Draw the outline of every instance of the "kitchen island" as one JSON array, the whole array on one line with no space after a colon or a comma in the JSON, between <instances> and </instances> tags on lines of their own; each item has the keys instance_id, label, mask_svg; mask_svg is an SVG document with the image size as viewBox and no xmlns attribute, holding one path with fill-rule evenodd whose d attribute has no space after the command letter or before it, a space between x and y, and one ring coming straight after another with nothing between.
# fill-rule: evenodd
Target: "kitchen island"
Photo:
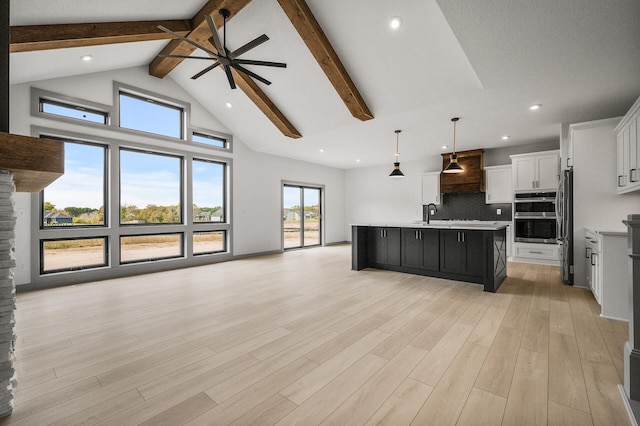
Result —
<instances>
[{"instance_id":1,"label":"kitchen island","mask_svg":"<svg viewBox=\"0 0 640 426\"><path fill-rule=\"evenodd\" d=\"M435 223L413 222L415 223L388 223L352 224L352 270L361 270L367 268L375 268L475 283L484 285L484 291L493 292L497 291L507 275L506 234L507 225L496 222L486 223L451 222Z\"/></svg>"}]
</instances>

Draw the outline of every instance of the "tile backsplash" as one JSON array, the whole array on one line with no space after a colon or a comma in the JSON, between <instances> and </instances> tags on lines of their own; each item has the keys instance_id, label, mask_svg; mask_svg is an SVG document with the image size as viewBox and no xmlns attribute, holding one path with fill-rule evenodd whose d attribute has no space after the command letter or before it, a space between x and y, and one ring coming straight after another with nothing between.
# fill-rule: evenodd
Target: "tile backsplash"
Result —
<instances>
[{"instance_id":1,"label":"tile backsplash","mask_svg":"<svg viewBox=\"0 0 640 426\"><path fill-rule=\"evenodd\" d=\"M502 204L486 204L485 193L480 192L476 193L454 193L442 194L442 204L438 206L436 214L429 217L434 220L471 220L494 221L512 221L512 204L508 203ZM497 215L497 209L501 209L501 215Z\"/></svg>"}]
</instances>

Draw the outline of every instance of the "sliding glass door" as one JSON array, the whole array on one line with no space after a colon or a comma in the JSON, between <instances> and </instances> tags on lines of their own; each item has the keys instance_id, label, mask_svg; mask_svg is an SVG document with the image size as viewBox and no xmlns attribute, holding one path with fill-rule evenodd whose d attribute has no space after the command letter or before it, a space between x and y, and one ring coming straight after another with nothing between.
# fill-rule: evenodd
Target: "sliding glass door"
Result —
<instances>
[{"instance_id":1,"label":"sliding glass door","mask_svg":"<svg viewBox=\"0 0 640 426\"><path fill-rule=\"evenodd\" d=\"M322 233L321 206L322 190L321 188L287 184L283 184L283 204L282 215L283 225L282 229L283 233L283 245L284 249L301 248L305 247L318 246L322 244L321 237Z\"/></svg>"}]
</instances>

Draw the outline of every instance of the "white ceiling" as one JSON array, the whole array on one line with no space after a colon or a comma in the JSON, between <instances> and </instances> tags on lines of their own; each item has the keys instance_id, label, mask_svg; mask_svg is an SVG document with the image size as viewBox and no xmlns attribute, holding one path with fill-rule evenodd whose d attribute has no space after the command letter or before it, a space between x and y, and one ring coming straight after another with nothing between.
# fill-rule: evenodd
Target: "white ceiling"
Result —
<instances>
[{"instance_id":1,"label":"white ceiling","mask_svg":"<svg viewBox=\"0 0 640 426\"><path fill-rule=\"evenodd\" d=\"M245 54L243 58L287 62L288 68L247 67L273 82L272 86L260 86L303 135L302 139L285 138L240 90L231 90L222 71L215 70L195 81L189 78L204 67L202 61L186 60L169 75L252 149L341 168L352 168L393 162L396 129L400 129L400 161L417 160L442 153L441 145L452 145L451 117L459 115L457 149L491 148L558 139L561 123L572 123L623 115L640 93L640 3L636 0L564 0L560 2L520 0L405 0L401 2L361 0L306 0L376 119L363 122L352 117L275 0L254 0L227 24L227 43L231 51L265 32L271 40ZM206 0L185 0L178 2L111 0L11 0L11 25L18 25L191 18ZM11 54L11 84L78 74L147 65L167 41L155 41L104 46ZM404 25L397 31L390 31L388 23L391 16L401 16ZM79 63L79 56L88 53L94 56L90 64ZM533 113L527 106L538 102L544 106ZM500 139L505 133L512 137L507 141Z\"/></svg>"}]
</instances>

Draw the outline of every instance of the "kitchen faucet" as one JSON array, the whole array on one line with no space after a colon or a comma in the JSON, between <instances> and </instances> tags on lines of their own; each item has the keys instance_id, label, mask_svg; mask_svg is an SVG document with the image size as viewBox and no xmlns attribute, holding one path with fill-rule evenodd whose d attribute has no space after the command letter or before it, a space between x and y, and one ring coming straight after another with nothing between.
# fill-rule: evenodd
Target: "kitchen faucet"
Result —
<instances>
[{"instance_id":1,"label":"kitchen faucet","mask_svg":"<svg viewBox=\"0 0 640 426\"><path fill-rule=\"evenodd\" d=\"M437 212L437 207L434 203L430 203L428 204L423 206L423 222L427 221L426 222L428 225L430 221L430 207L433 206L434 211Z\"/></svg>"}]
</instances>

